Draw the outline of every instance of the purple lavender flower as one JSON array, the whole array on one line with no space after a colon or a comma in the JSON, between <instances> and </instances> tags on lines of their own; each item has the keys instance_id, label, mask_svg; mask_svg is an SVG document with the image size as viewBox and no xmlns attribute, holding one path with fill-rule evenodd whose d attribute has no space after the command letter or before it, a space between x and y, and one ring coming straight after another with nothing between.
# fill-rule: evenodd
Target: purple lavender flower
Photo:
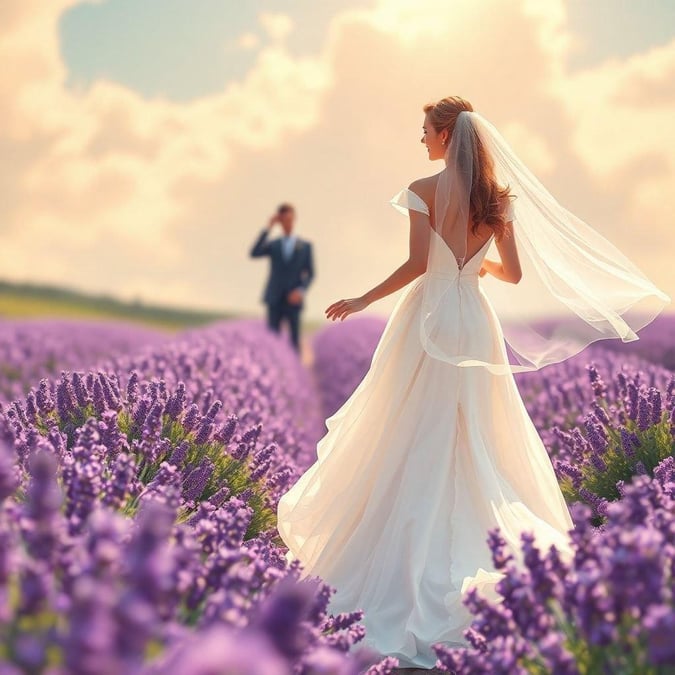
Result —
<instances>
[{"instance_id":1,"label":"purple lavender flower","mask_svg":"<svg viewBox=\"0 0 675 675\"><path fill-rule=\"evenodd\" d=\"M200 465L194 468L186 477L184 483L184 499L187 501L195 501L202 494L213 471L214 465L212 461L206 456Z\"/></svg>"},{"instance_id":2,"label":"purple lavender flower","mask_svg":"<svg viewBox=\"0 0 675 675\"><path fill-rule=\"evenodd\" d=\"M221 442L226 445L229 443L236 429L238 419L236 415L230 415L225 423L220 430L215 433L215 438Z\"/></svg>"},{"instance_id":3,"label":"purple lavender flower","mask_svg":"<svg viewBox=\"0 0 675 675\"><path fill-rule=\"evenodd\" d=\"M0 440L0 504L5 499L14 493L19 483L19 475L13 460L12 452L2 440Z\"/></svg>"},{"instance_id":4,"label":"purple lavender flower","mask_svg":"<svg viewBox=\"0 0 675 675\"><path fill-rule=\"evenodd\" d=\"M650 387L648 394L651 413L651 424L658 424L661 420L663 410L662 399L660 391L654 387Z\"/></svg>"},{"instance_id":5,"label":"purple lavender flower","mask_svg":"<svg viewBox=\"0 0 675 675\"><path fill-rule=\"evenodd\" d=\"M638 400L637 424L640 431L644 431L651 425L651 418L649 402L646 396L641 395Z\"/></svg>"},{"instance_id":6,"label":"purple lavender flower","mask_svg":"<svg viewBox=\"0 0 675 675\"><path fill-rule=\"evenodd\" d=\"M675 632L675 607L664 605L651 606L644 618L644 626L648 635L647 649L650 662L656 665L675 665L675 644L671 638Z\"/></svg>"},{"instance_id":7,"label":"purple lavender flower","mask_svg":"<svg viewBox=\"0 0 675 675\"><path fill-rule=\"evenodd\" d=\"M183 418L182 423L183 427L188 431L194 430L197 424L200 417L199 409L197 405L193 403L194 404L190 405L186 413Z\"/></svg>"},{"instance_id":8,"label":"purple lavender flower","mask_svg":"<svg viewBox=\"0 0 675 675\"><path fill-rule=\"evenodd\" d=\"M624 428L620 428L621 444L624 454L629 458L634 458L636 449L639 447L639 440L634 432L630 432Z\"/></svg>"},{"instance_id":9,"label":"purple lavender flower","mask_svg":"<svg viewBox=\"0 0 675 675\"><path fill-rule=\"evenodd\" d=\"M589 377L595 396L602 399L605 395L607 390L605 385L597 370L596 364L589 364L587 368L589 375Z\"/></svg>"},{"instance_id":10,"label":"purple lavender flower","mask_svg":"<svg viewBox=\"0 0 675 675\"><path fill-rule=\"evenodd\" d=\"M546 672L579 673L589 659L601 663L608 672L630 672L635 663L644 663L646 668L675 665L675 653L668 638L674 621L672 587L672 557L675 547L672 525L675 488L672 481L675 470L675 458L669 457L656 468L654 478L639 476L623 486L621 500L605 505L606 521L602 528L592 527L589 507L578 502L570 508L576 527L569 532L574 551L573 559L563 562L553 546L543 555L537 548L532 537L526 533L522 538L522 566L503 556L504 541L497 531L490 534L489 544L495 555L495 566L507 576L496 586L501 599L494 603L482 598L473 589L464 602L474 616L472 627L466 633L470 646L461 650L435 645L441 666L479 673L505 672L504 668L517 671L519 659L534 661Z\"/></svg>"}]
</instances>

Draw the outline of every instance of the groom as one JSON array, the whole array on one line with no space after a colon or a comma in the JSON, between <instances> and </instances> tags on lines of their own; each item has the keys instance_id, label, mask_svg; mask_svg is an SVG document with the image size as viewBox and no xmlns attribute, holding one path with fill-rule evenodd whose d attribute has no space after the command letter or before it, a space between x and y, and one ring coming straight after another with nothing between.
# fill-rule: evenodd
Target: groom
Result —
<instances>
[{"instance_id":1,"label":"groom","mask_svg":"<svg viewBox=\"0 0 675 675\"><path fill-rule=\"evenodd\" d=\"M303 307L304 295L314 276L311 243L296 236L293 232L295 209L291 204L283 203L278 207L277 211L270 219L250 251L251 258L269 256L271 262L270 273L262 300L267 304L267 320L269 328L280 333L280 323L284 318L289 322L292 344L296 352L300 353L299 338L300 313ZM267 240L268 234L276 222L280 222L284 235L271 241Z\"/></svg>"}]
</instances>

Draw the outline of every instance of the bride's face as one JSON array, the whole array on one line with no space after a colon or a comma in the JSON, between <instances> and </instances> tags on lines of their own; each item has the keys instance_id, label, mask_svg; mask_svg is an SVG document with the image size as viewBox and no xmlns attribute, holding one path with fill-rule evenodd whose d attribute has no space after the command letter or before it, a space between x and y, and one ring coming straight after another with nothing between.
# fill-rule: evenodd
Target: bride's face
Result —
<instances>
[{"instance_id":1,"label":"bride's face","mask_svg":"<svg viewBox=\"0 0 675 675\"><path fill-rule=\"evenodd\" d=\"M437 133L430 120L426 114L423 125L423 133L421 141L427 147L428 157L431 160L443 159L446 147L445 142L448 136L448 132L444 129L439 133Z\"/></svg>"}]
</instances>

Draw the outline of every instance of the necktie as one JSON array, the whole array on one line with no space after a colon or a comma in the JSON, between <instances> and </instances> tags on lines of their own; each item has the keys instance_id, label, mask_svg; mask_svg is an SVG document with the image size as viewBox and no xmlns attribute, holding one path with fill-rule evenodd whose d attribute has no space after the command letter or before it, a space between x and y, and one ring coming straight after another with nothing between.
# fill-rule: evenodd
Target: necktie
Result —
<instances>
[{"instance_id":1,"label":"necktie","mask_svg":"<svg viewBox=\"0 0 675 675\"><path fill-rule=\"evenodd\" d=\"M293 239L291 236L285 236L283 242L283 247L284 259L287 261L291 258Z\"/></svg>"}]
</instances>

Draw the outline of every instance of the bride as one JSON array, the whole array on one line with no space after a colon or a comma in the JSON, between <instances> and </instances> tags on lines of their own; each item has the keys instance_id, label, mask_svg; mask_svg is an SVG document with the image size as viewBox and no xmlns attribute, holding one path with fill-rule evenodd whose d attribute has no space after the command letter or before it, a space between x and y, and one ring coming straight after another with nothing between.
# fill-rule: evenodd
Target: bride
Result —
<instances>
[{"instance_id":1,"label":"bride","mask_svg":"<svg viewBox=\"0 0 675 675\"><path fill-rule=\"evenodd\" d=\"M620 251L585 223L563 208L518 158L499 132L464 99L455 95L426 106L422 139L430 160L445 160L442 172L414 181L392 199L393 206L410 217L409 258L385 280L362 296L333 303L325 312L330 320L341 320L407 285L388 320L365 377L342 407L326 420L327 432L317 445L317 460L278 501L278 531L289 550L286 558L303 562L303 575L317 575L336 589L328 608L332 613L364 610L365 644L383 655L398 657L401 667L431 668L437 660L431 645L467 646L463 633L472 620L461 599L472 586L498 602L495 586L501 577L492 567L486 532L497 525L519 563L520 532L531 531L542 549L554 544L563 556L572 555L568 534L573 524L546 450L522 402L512 373L538 369L574 355L593 341L606 338L637 339L636 331L651 321L671 299L651 283ZM518 307L518 319L502 326L498 315ZM541 305L549 310L549 316L536 315ZM493 246L499 259L485 257Z\"/></svg>"}]
</instances>

